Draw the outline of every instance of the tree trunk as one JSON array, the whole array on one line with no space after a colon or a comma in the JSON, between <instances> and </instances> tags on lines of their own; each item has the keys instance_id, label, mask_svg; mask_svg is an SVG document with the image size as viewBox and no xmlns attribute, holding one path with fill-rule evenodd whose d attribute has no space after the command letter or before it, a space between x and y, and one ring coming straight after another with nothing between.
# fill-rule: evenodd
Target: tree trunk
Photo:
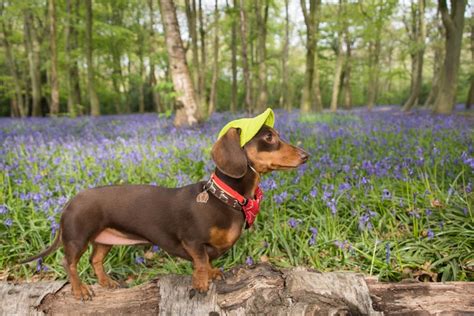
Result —
<instances>
[{"instance_id":1,"label":"tree trunk","mask_svg":"<svg viewBox=\"0 0 474 316\"><path fill-rule=\"evenodd\" d=\"M160 10L165 33L165 37L168 54L171 73L174 89L177 94L176 98L177 108L174 122L175 126L191 126L197 123L197 112L198 108L196 96L186 60L185 52L183 46L177 19L175 6L173 0L160 0Z\"/></svg>"},{"instance_id":2,"label":"tree trunk","mask_svg":"<svg viewBox=\"0 0 474 316\"><path fill-rule=\"evenodd\" d=\"M205 38L206 34L205 31L205 27L203 17L202 0L199 0L199 9L198 13L199 21L200 45L201 54L201 59L199 65L199 74L198 91L199 89L198 98L199 98L198 105L201 113L205 116L207 112L206 113L207 103L206 76L206 71L207 67L206 63L206 45Z\"/></svg>"},{"instance_id":3,"label":"tree trunk","mask_svg":"<svg viewBox=\"0 0 474 316\"><path fill-rule=\"evenodd\" d=\"M66 37L66 57L68 76L67 75L68 97L68 114L74 117L77 113L82 114L81 102L81 94L78 65L77 64L77 59L75 56L75 51L77 48L77 29L79 6L79 0L66 0L66 5L67 25L65 29Z\"/></svg>"},{"instance_id":4,"label":"tree trunk","mask_svg":"<svg viewBox=\"0 0 474 316\"><path fill-rule=\"evenodd\" d=\"M92 0L85 0L86 12L86 56L87 64L88 86L88 91L91 111L91 115L96 116L100 116L100 107L98 98L96 93L95 86L95 73L92 56L93 52L93 39L92 26L93 22L92 13Z\"/></svg>"},{"instance_id":5,"label":"tree trunk","mask_svg":"<svg viewBox=\"0 0 474 316\"><path fill-rule=\"evenodd\" d=\"M418 103L419 95L421 92L422 83L423 65L425 45L426 29L424 17L424 13L425 9L424 6L425 0L418 0L418 4L415 16L414 15L415 20L414 24L415 28L415 32L414 37L416 40L416 45L417 49L414 53L414 64L412 70L412 76L413 80L412 82L410 95L408 99L403 106L403 111L408 111L414 106Z\"/></svg>"},{"instance_id":6,"label":"tree trunk","mask_svg":"<svg viewBox=\"0 0 474 316\"><path fill-rule=\"evenodd\" d=\"M471 67L470 83L470 87L465 105L465 109L470 109L472 104L474 103L474 71ZM471 32L470 31L471 59L472 63L471 66L474 65L474 18L471 14L470 22L470 26Z\"/></svg>"},{"instance_id":7,"label":"tree trunk","mask_svg":"<svg viewBox=\"0 0 474 316\"><path fill-rule=\"evenodd\" d=\"M48 7L50 23L50 38L51 60L51 103L50 114L55 117L59 112L60 108L59 99L59 92L58 69L57 53L56 42L56 9L55 0L48 0Z\"/></svg>"},{"instance_id":8,"label":"tree trunk","mask_svg":"<svg viewBox=\"0 0 474 316\"><path fill-rule=\"evenodd\" d=\"M266 46L267 24L269 5L269 0L257 0L254 2L255 6L255 11L257 23L257 63L258 71L257 92L258 94L257 99L257 103L256 107L258 112L262 112L265 108L268 99L267 84L267 76L266 61L267 55ZM264 2L262 5L262 1Z\"/></svg>"},{"instance_id":9,"label":"tree trunk","mask_svg":"<svg viewBox=\"0 0 474 316\"><path fill-rule=\"evenodd\" d=\"M148 5L150 13L150 30L149 28L150 43L149 48L150 46L149 56L150 54L149 62L150 66L149 75L149 83L151 91L152 97L153 107L157 113L165 112L161 99L159 92L157 90L157 81L155 71L155 62L153 56L156 52L156 41L154 27L155 26L154 13L155 13L153 5L154 0L148 0Z\"/></svg>"},{"instance_id":10,"label":"tree trunk","mask_svg":"<svg viewBox=\"0 0 474 316\"><path fill-rule=\"evenodd\" d=\"M319 19L319 11L321 3L321 0L310 0L309 3L310 7L308 12L306 0L301 0L301 5L305 23L306 25L306 65L304 85L302 93L301 112L306 113L314 109L318 112L322 111L322 104L319 83L319 71L317 68L318 61L317 50L317 38Z\"/></svg>"},{"instance_id":11,"label":"tree trunk","mask_svg":"<svg viewBox=\"0 0 474 316\"><path fill-rule=\"evenodd\" d=\"M332 112L336 112L337 110L339 92L341 84L341 78L342 70L344 62L344 58L342 46L343 46L343 32L339 30L337 33L337 41L336 46L334 50L336 54L336 62L333 81L332 96L331 100L330 109ZM341 12L343 9L343 5L342 0L339 0L337 19L339 21L341 16ZM338 29L340 28L338 25Z\"/></svg>"},{"instance_id":12,"label":"tree trunk","mask_svg":"<svg viewBox=\"0 0 474 316\"><path fill-rule=\"evenodd\" d=\"M435 113L443 114L447 114L451 113L455 105L455 101L458 77L464 22L464 14L467 2L466 0L451 0L451 12L450 14L445 0L439 0L439 9L441 13L443 23L445 30L445 57L439 84L439 91L434 103L434 109Z\"/></svg>"},{"instance_id":13,"label":"tree trunk","mask_svg":"<svg viewBox=\"0 0 474 316\"><path fill-rule=\"evenodd\" d=\"M388 315L471 315L474 311L472 300L474 289L474 282L460 282L430 283L426 282L400 283L380 283L372 277L365 277L361 274L345 272L335 272L319 273L304 268L278 269L266 264L261 264L248 268L236 267L225 273L225 280L213 282L208 293L193 295L191 288L191 275L162 275L149 283L128 288L105 289L97 285L92 286L96 295L93 300L85 303L75 299L70 293L71 287L62 281L12 284L4 282L0 284L0 295L3 299L0 313L7 315L66 315L70 314L91 315L123 315L127 314L148 315L264 315L380 315L384 313Z\"/></svg>"},{"instance_id":14,"label":"tree trunk","mask_svg":"<svg viewBox=\"0 0 474 316\"><path fill-rule=\"evenodd\" d=\"M282 55L282 79L280 95L280 106L288 111L291 111L292 106L289 100L289 83L288 85L289 78L288 69L289 47L289 0L285 0L285 34Z\"/></svg>"},{"instance_id":15,"label":"tree trunk","mask_svg":"<svg viewBox=\"0 0 474 316\"><path fill-rule=\"evenodd\" d=\"M345 63L344 74L342 82L343 90L343 104L345 109L352 109L352 102L351 79L351 66L352 60L351 56L352 48L352 44L349 33L348 28L345 28L345 38L346 52Z\"/></svg>"},{"instance_id":16,"label":"tree trunk","mask_svg":"<svg viewBox=\"0 0 474 316\"><path fill-rule=\"evenodd\" d=\"M191 38L192 63L191 72L193 76L193 81L195 90L199 100L200 100L199 93L200 95L199 85L200 81L199 76L200 69L199 58L197 26L196 0L191 0L192 2L190 4L190 0L185 0L185 10L187 19L188 31Z\"/></svg>"},{"instance_id":17,"label":"tree trunk","mask_svg":"<svg viewBox=\"0 0 474 316\"><path fill-rule=\"evenodd\" d=\"M247 20L245 4L245 0L240 0L240 4L239 8L240 12L240 34L241 38L242 60L242 64L244 81L245 93L245 106L248 113L252 112L253 103L252 98L252 80L249 65L247 46L248 39L247 36Z\"/></svg>"},{"instance_id":18,"label":"tree trunk","mask_svg":"<svg viewBox=\"0 0 474 316\"><path fill-rule=\"evenodd\" d=\"M4 45L6 62L11 76L13 81L14 87L15 92L13 100L15 108L15 116L26 117L28 114L28 109L25 103L23 98L21 78L20 77L12 49L9 39L11 35L11 28L6 21L2 21L1 23L3 34L2 42L3 47Z\"/></svg>"},{"instance_id":19,"label":"tree trunk","mask_svg":"<svg viewBox=\"0 0 474 316\"><path fill-rule=\"evenodd\" d=\"M219 70L219 17L218 4L218 0L215 0L214 25L214 55L213 57L214 61L213 70L213 74L211 86L211 90L209 106L208 111L208 116L211 116L215 110L217 105L217 86Z\"/></svg>"},{"instance_id":20,"label":"tree trunk","mask_svg":"<svg viewBox=\"0 0 474 316\"><path fill-rule=\"evenodd\" d=\"M381 30L377 29L376 37L374 41L369 49L370 54L369 61L369 79L368 96L367 107L371 111L376 103L377 95L378 95L379 81L380 66L379 66L381 47Z\"/></svg>"},{"instance_id":21,"label":"tree trunk","mask_svg":"<svg viewBox=\"0 0 474 316\"><path fill-rule=\"evenodd\" d=\"M236 16L238 9L237 0L233 0L233 12L231 13L232 23L231 51L232 57L231 56L232 70L232 92L231 105L230 109L233 114L236 110L238 101L237 99L238 95L237 72L237 22Z\"/></svg>"},{"instance_id":22,"label":"tree trunk","mask_svg":"<svg viewBox=\"0 0 474 316\"><path fill-rule=\"evenodd\" d=\"M26 49L28 58L29 70L32 92L32 116L41 116L41 79L40 62L39 43L38 43L36 31L33 24L34 20L33 14L30 9L25 9L24 14L24 19L25 41Z\"/></svg>"}]
</instances>

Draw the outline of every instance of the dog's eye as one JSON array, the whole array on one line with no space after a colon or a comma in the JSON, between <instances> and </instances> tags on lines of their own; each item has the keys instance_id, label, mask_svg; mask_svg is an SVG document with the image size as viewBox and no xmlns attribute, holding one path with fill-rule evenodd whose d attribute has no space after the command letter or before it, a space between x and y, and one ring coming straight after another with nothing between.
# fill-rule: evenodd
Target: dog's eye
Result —
<instances>
[{"instance_id":1,"label":"dog's eye","mask_svg":"<svg viewBox=\"0 0 474 316\"><path fill-rule=\"evenodd\" d=\"M273 135L272 133L268 133L265 137L265 140L268 142L272 142L273 140Z\"/></svg>"}]
</instances>

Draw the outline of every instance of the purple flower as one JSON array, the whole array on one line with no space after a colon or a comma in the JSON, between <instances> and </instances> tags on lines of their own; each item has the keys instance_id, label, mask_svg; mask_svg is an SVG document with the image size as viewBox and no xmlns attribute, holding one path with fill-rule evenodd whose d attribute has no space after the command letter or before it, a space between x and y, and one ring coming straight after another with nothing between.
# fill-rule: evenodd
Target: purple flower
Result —
<instances>
[{"instance_id":1,"label":"purple flower","mask_svg":"<svg viewBox=\"0 0 474 316\"><path fill-rule=\"evenodd\" d=\"M351 189L351 185L348 183L342 183L341 185L340 183L339 189L340 193L342 191L346 191Z\"/></svg>"},{"instance_id":2,"label":"purple flower","mask_svg":"<svg viewBox=\"0 0 474 316\"><path fill-rule=\"evenodd\" d=\"M153 245L152 248L152 252L156 252L155 253L159 251L160 250L159 246L155 245Z\"/></svg>"},{"instance_id":3,"label":"purple flower","mask_svg":"<svg viewBox=\"0 0 474 316\"><path fill-rule=\"evenodd\" d=\"M288 223L289 227L294 229L295 228L303 221L299 219L290 218L287 223Z\"/></svg>"},{"instance_id":4,"label":"purple flower","mask_svg":"<svg viewBox=\"0 0 474 316\"><path fill-rule=\"evenodd\" d=\"M8 227L10 227L14 224L13 223L12 219L8 219L10 218L4 220L4 224Z\"/></svg>"},{"instance_id":5,"label":"purple flower","mask_svg":"<svg viewBox=\"0 0 474 316\"><path fill-rule=\"evenodd\" d=\"M7 207L5 206L7 205L0 205L0 215L6 214L8 211Z\"/></svg>"},{"instance_id":6,"label":"purple flower","mask_svg":"<svg viewBox=\"0 0 474 316\"><path fill-rule=\"evenodd\" d=\"M315 244L318 233L318 229L315 227L310 227L311 237L309 241L308 242L309 245L311 246Z\"/></svg>"},{"instance_id":7,"label":"purple flower","mask_svg":"<svg viewBox=\"0 0 474 316\"><path fill-rule=\"evenodd\" d=\"M254 265L254 261L252 257L250 256L249 255L246 259L246 264L249 266Z\"/></svg>"},{"instance_id":8,"label":"purple flower","mask_svg":"<svg viewBox=\"0 0 474 316\"><path fill-rule=\"evenodd\" d=\"M432 210L430 209L426 209L425 211L425 215L429 217L430 216L432 215Z\"/></svg>"},{"instance_id":9,"label":"purple flower","mask_svg":"<svg viewBox=\"0 0 474 316\"><path fill-rule=\"evenodd\" d=\"M391 199L391 195L392 196L390 191L386 189L383 189L382 196L382 200L384 200Z\"/></svg>"},{"instance_id":10,"label":"purple flower","mask_svg":"<svg viewBox=\"0 0 474 316\"><path fill-rule=\"evenodd\" d=\"M135 258L135 263L138 264L144 264L145 260L143 257L138 256L138 257Z\"/></svg>"},{"instance_id":11,"label":"purple flower","mask_svg":"<svg viewBox=\"0 0 474 316\"><path fill-rule=\"evenodd\" d=\"M385 246L386 254L386 260L385 260L387 264L390 264L391 251L390 248L390 243L387 242Z\"/></svg>"},{"instance_id":12,"label":"purple flower","mask_svg":"<svg viewBox=\"0 0 474 316\"><path fill-rule=\"evenodd\" d=\"M430 229L428 229L427 236L427 237L429 240L433 239L435 235L433 231Z\"/></svg>"},{"instance_id":13,"label":"purple flower","mask_svg":"<svg viewBox=\"0 0 474 316\"><path fill-rule=\"evenodd\" d=\"M312 198L315 198L317 195L317 190L318 189L314 188L309 192L311 193L309 193Z\"/></svg>"}]
</instances>

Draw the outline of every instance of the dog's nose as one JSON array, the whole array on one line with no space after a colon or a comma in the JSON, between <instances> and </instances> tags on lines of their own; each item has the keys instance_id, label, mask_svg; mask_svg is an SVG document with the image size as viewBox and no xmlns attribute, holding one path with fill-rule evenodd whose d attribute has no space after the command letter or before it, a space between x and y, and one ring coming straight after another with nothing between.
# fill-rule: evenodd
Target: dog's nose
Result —
<instances>
[{"instance_id":1,"label":"dog's nose","mask_svg":"<svg viewBox=\"0 0 474 316\"><path fill-rule=\"evenodd\" d=\"M309 154L308 153L304 151L300 151L300 158L304 164L309 158Z\"/></svg>"}]
</instances>

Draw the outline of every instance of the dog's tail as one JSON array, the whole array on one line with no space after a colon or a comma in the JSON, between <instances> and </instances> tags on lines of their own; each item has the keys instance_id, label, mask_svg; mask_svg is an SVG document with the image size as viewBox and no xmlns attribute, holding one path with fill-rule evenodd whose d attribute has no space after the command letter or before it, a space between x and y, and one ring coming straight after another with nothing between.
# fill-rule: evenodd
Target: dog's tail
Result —
<instances>
[{"instance_id":1,"label":"dog's tail","mask_svg":"<svg viewBox=\"0 0 474 316\"><path fill-rule=\"evenodd\" d=\"M23 260L19 261L19 264L23 264L37 259L42 258L48 255L58 249L61 243L61 227L58 231L52 244L47 248L40 253L36 255Z\"/></svg>"}]
</instances>

